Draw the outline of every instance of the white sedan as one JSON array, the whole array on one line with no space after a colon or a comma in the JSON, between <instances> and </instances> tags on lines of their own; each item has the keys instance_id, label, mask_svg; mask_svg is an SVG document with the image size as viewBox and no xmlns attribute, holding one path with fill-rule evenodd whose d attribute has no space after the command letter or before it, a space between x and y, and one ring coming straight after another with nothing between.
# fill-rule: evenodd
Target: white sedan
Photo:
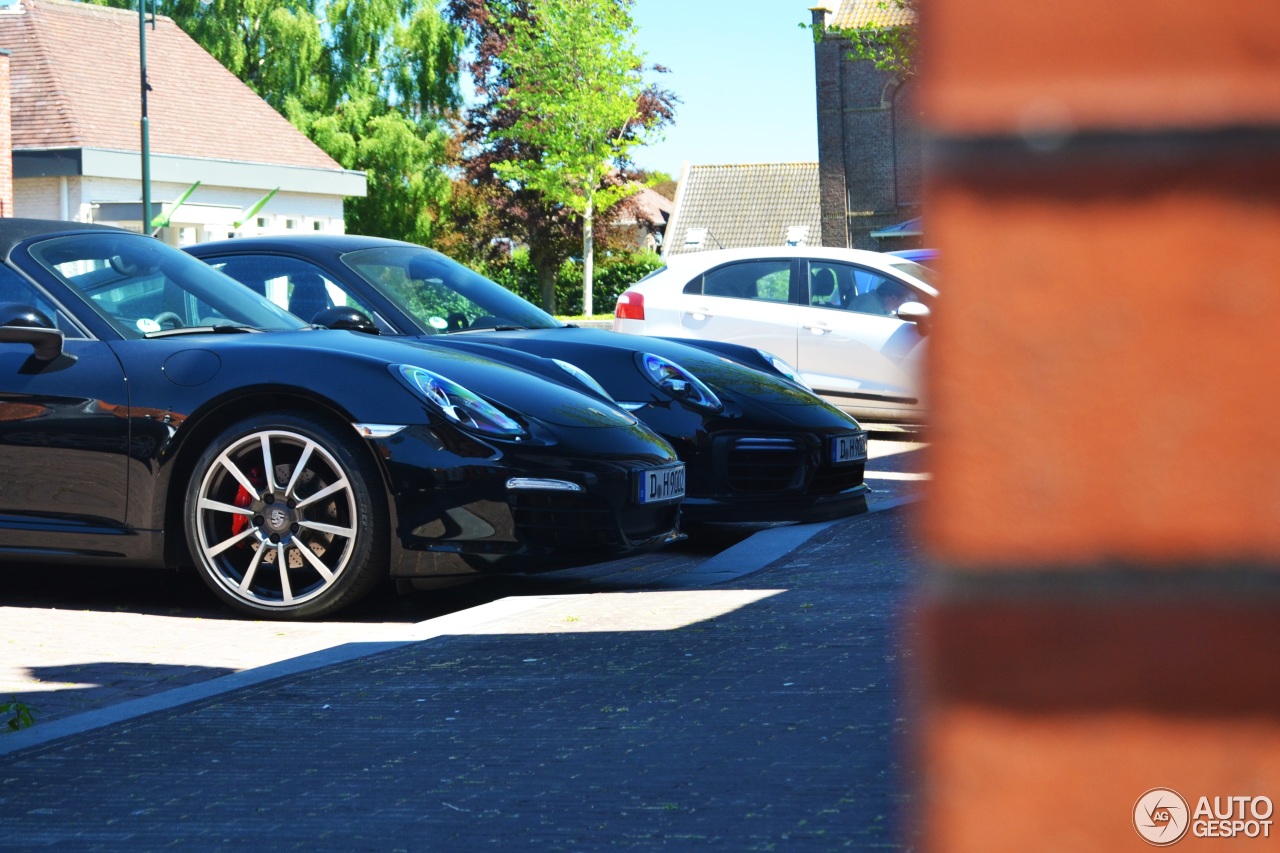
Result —
<instances>
[{"instance_id":1,"label":"white sedan","mask_svg":"<svg viewBox=\"0 0 1280 853\"><path fill-rule=\"evenodd\" d=\"M932 303L937 297L933 270L897 256L870 251L800 246L708 251L668 256L664 266L631 287L617 299L613 330L633 334L731 342L763 349L795 366L801 379L823 398L861 420L912 423L924 421L925 402L920 379Z\"/></svg>"}]
</instances>

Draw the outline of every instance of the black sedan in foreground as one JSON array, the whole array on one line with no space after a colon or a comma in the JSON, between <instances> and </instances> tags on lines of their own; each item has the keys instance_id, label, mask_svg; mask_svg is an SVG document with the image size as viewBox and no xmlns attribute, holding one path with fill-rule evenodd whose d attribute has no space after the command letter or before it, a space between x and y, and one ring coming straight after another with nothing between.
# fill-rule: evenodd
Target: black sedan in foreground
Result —
<instances>
[{"instance_id":1,"label":"black sedan in foreground","mask_svg":"<svg viewBox=\"0 0 1280 853\"><path fill-rule=\"evenodd\" d=\"M188 251L307 321L326 321L320 314L338 307L354 309L369 318L370 331L442 343L455 349L504 360L510 354L532 354L555 360L565 370L639 418L670 443L688 467L688 490L682 513L686 523L713 521L810 521L856 513L866 509L866 434L856 421L785 376L787 365L763 352L737 345L647 338L566 325L497 284L437 252L408 243L349 235L309 235L235 239L186 247Z\"/></svg>"},{"instance_id":2,"label":"black sedan in foreground","mask_svg":"<svg viewBox=\"0 0 1280 853\"><path fill-rule=\"evenodd\" d=\"M306 618L329 614L357 600L388 576L424 582L482 573L555 568L660 545L682 537L676 530L685 469L669 445L629 414L576 387L560 368L530 356L521 371L462 349L304 326L295 317L189 256L147 237L98 226L6 219L0 224L0 384L0 552L7 561L195 567L220 599L243 613L270 618Z\"/></svg>"}]
</instances>

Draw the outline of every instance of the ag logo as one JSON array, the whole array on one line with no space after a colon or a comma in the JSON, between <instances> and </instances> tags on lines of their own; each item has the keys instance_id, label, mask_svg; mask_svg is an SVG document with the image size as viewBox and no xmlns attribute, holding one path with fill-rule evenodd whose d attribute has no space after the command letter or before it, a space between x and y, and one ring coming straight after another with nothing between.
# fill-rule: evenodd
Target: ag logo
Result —
<instances>
[{"instance_id":1,"label":"ag logo","mask_svg":"<svg viewBox=\"0 0 1280 853\"><path fill-rule=\"evenodd\" d=\"M1134 808L1133 821L1136 830L1143 839L1154 846L1165 846L1172 845L1183 837L1189 827L1189 813L1186 801L1175 790L1164 788L1154 788L1144 793L1138 800Z\"/></svg>"}]
</instances>

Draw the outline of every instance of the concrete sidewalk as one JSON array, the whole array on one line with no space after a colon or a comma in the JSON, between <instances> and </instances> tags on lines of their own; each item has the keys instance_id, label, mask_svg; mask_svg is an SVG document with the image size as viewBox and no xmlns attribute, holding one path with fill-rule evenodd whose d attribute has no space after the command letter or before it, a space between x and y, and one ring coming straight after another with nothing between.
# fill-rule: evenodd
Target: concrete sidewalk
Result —
<instances>
[{"instance_id":1,"label":"concrete sidewalk","mask_svg":"<svg viewBox=\"0 0 1280 853\"><path fill-rule=\"evenodd\" d=\"M421 624L422 634L388 643L352 643L281 668L237 674L246 680L179 704L22 747L24 732L0 738L0 849L148 850L168 847L336 850L614 849L827 850L909 845L900 825L911 784L900 749L906 718L900 686L901 612L915 565L906 507L875 512L821 528L762 570L734 579L730 556L699 583L680 576L644 591L506 599L475 611Z\"/></svg>"}]
</instances>

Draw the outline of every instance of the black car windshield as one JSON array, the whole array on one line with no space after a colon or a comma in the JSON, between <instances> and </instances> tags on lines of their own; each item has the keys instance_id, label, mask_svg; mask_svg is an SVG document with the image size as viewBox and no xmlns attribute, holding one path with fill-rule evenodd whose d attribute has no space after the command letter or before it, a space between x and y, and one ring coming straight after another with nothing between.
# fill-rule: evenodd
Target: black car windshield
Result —
<instances>
[{"instance_id":1,"label":"black car windshield","mask_svg":"<svg viewBox=\"0 0 1280 853\"><path fill-rule=\"evenodd\" d=\"M99 232L52 238L35 243L28 250L34 260L81 295L88 304L124 337L133 339L170 334L189 328L243 327L272 331L299 329L299 320L259 295L181 251L139 234Z\"/></svg>"},{"instance_id":2,"label":"black car windshield","mask_svg":"<svg viewBox=\"0 0 1280 853\"><path fill-rule=\"evenodd\" d=\"M407 246L395 246L353 251L342 256L343 262L369 282L413 319L425 334L457 333L469 330L517 328L557 328L563 325L550 315L494 282L433 250Z\"/></svg>"}]
</instances>

